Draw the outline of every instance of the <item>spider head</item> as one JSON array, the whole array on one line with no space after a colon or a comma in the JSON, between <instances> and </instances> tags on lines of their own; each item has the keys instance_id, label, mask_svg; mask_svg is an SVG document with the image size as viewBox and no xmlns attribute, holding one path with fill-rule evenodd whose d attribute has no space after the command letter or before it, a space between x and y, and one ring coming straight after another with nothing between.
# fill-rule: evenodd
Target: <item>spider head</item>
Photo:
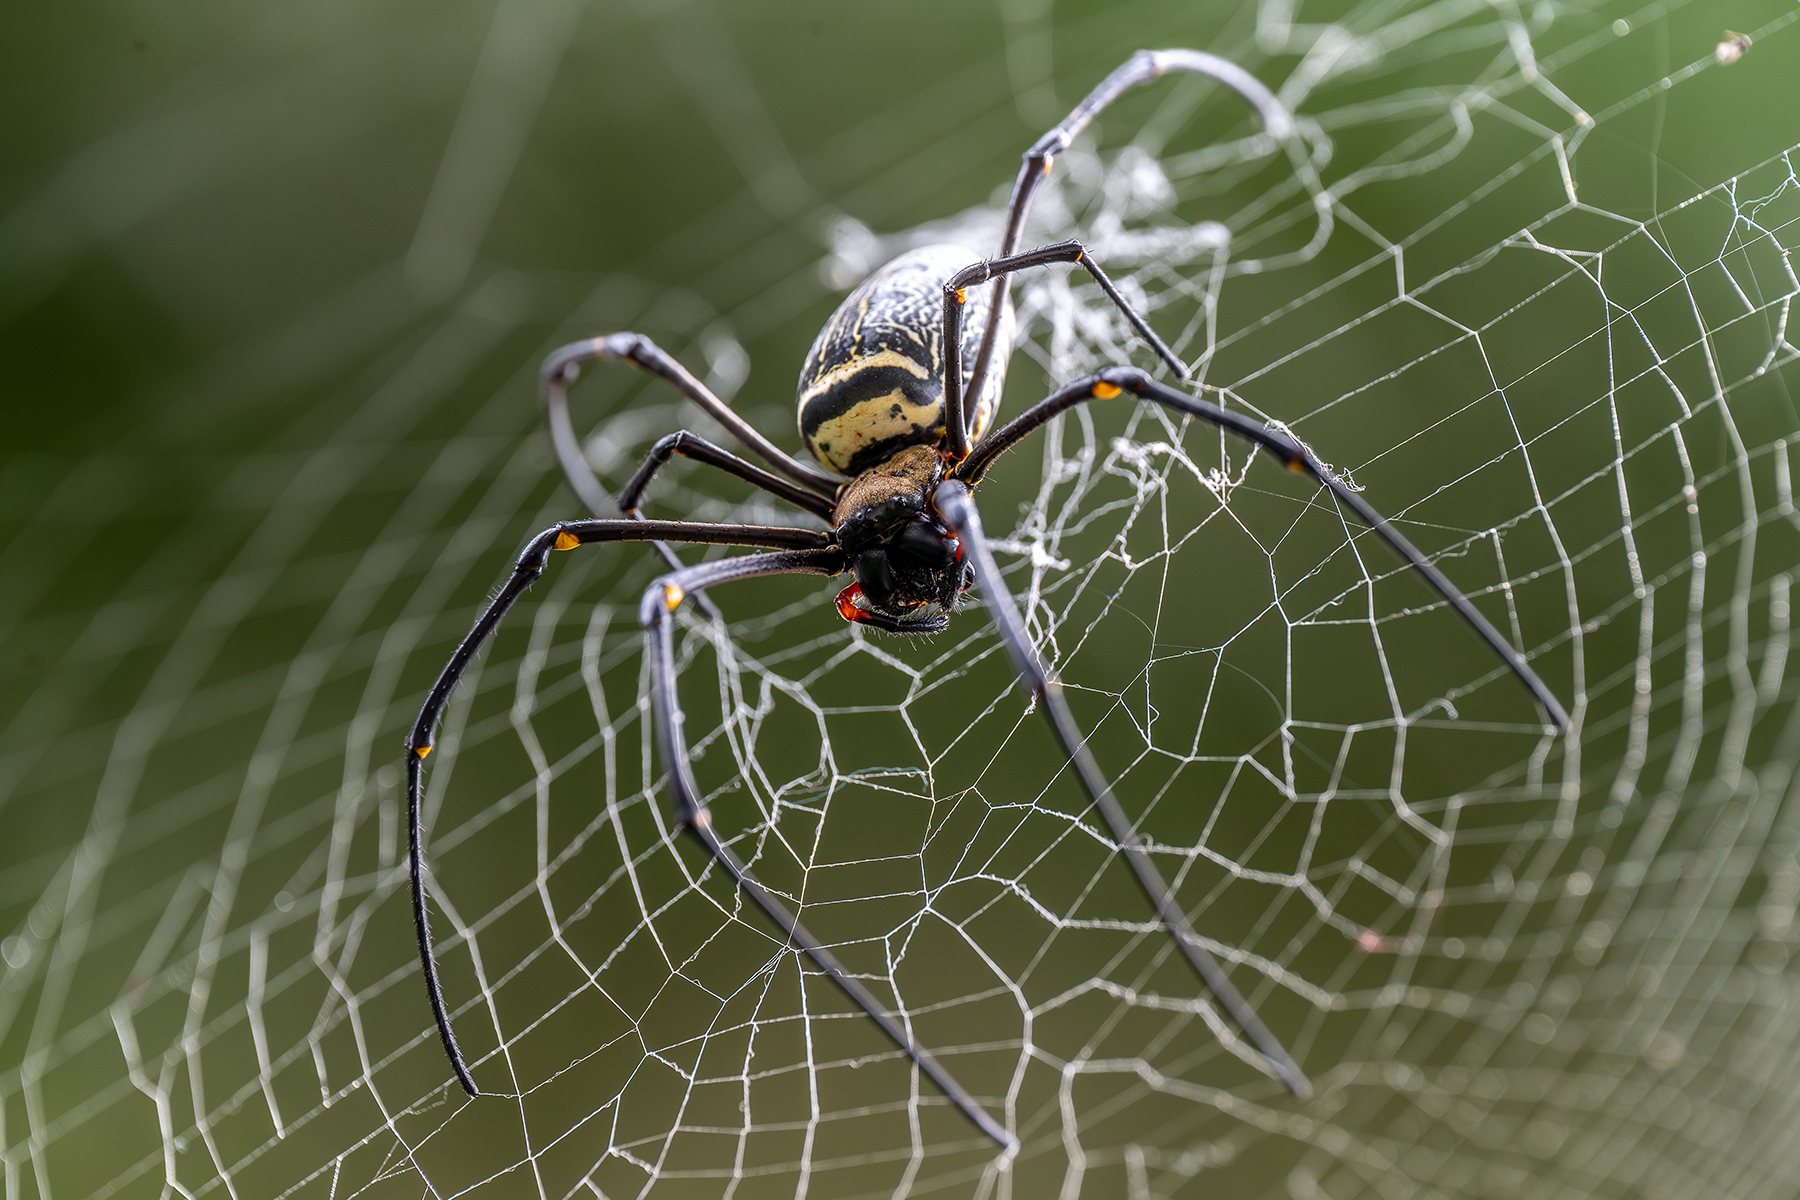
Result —
<instances>
[{"instance_id":1,"label":"spider head","mask_svg":"<svg viewBox=\"0 0 1800 1200\"><path fill-rule=\"evenodd\" d=\"M972 584L972 570L964 563L960 542L929 508L928 497L942 477L943 461L934 447L911 446L851 481L844 489L835 514L838 540L855 572L856 582L839 594L837 608L844 619L896 633L916 634L935 633L946 627L962 591Z\"/></svg>"},{"instance_id":2,"label":"spider head","mask_svg":"<svg viewBox=\"0 0 1800 1200\"><path fill-rule=\"evenodd\" d=\"M863 547L851 559L857 582L844 589L837 598L838 611L846 620L873 625L888 632L911 634L935 633L945 628L962 591L972 583L972 573L962 560L962 548L955 536L933 517L917 517L898 526L886 540Z\"/></svg>"}]
</instances>

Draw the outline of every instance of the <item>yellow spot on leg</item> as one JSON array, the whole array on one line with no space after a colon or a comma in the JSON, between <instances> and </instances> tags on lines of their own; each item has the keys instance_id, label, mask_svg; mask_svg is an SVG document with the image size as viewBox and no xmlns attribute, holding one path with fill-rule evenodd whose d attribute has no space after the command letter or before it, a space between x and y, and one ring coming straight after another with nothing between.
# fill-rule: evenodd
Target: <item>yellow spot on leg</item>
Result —
<instances>
[{"instance_id":1,"label":"yellow spot on leg","mask_svg":"<svg viewBox=\"0 0 1800 1200\"><path fill-rule=\"evenodd\" d=\"M560 551L566 551L575 548L581 544L579 538L565 530L558 533L553 548Z\"/></svg>"},{"instance_id":2,"label":"yellow spot on leg","mask_svg":"<svg viewBox=\"0 0 1800 1200\"><path fill-rule=\"evenodd\" d=\"M416 756L422 759L429 755L434 747L427 745L424 746L415 748L414 752Z\"/></svg>"},{"instance_id":3,"label":"yellow spot on leg","mask_svg":"<svg viewBox=\"0 0 1800 1200\"><path fill-rule=\"evenodd\" d=\"M682 588L674 584L664 584L664 598L666 607L669 611L673 611L684 601L685 593Z\"/></svg>"},{"instance_id":4,"label":"yellow spot on leg","mask_svg":"<svg viewBox=\"0 0 1800 1200\"><path fill-rule=\"evenodd\" d=\"M962 288L958 288L955 293L955 299L958 304L962 304L966 302L966 291Z\"/></svg>"},{"instance_id":5,"label":"yellow spot on leg","mask_svg":"<svg viewBox=\"0 0 1800 1200\"><path fill-rule=\"evenodd\" d=\"M1287 465L1289 470L1298 473L1304 473L1307 469L1305 461L1300 458L1293 458L1288 460Z\"/></svg>"},{"instance_id":6,"label":"yellow spot on leg","mask_svg":"<svg viewBox=\"0 0 1800 1200\"><path fill-rule=\"evenodd\" d=\"M1091 389L1091 393L1094 397L1102 399L1109 399L1117 397L1122 392L1118 386L1102 381L1094 384Z\"/></svg>"}]
</instances>

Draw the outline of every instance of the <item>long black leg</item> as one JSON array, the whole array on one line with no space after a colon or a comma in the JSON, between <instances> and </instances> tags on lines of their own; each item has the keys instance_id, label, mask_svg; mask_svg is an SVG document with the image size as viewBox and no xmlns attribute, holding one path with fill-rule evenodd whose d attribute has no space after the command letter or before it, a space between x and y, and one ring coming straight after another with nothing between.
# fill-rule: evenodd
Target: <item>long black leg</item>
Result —
<instances>
[{"instance_id":1,"label":"long black leg","mask_svg":"<svg viewBox=\"0 0 1800 1200\"><path fill-rule=\"evenodd\" d=\"M645 593L640 609L650 663L657 746L673 793L675 816L742 891L781 930L789 942L809 956L971 1121L1004 1150L1014 1150L1016 1142L927 1050L915 1042L908 1032L812 933L766 888L718 836L693 778L676 689L672 614L686 596L716 583L765 574L803 572L832 575L846 569L843 553L836 550L744 556L684 569L658 580Z\"/></svg>"},{"instance_id":2,"label":"long black leg","mask_svg":"<svg viewBox=\"0 0 1800 1200\"><path fill-rule=\"evenodd\" d=\"M644 491L659 470L676 454L717 467L830 522L835 507L830 499L746 462L691 432L679 431L658 440L642 465L621 491L618 498L619 508L628 515L636 514ZM671 563L678 570L683 564Z\"/></svg>"},{"instance_id":3,"label":"long black leg","mask_svg":"<svg viewBox=\"0 0 1800 1200\"><path fill-rule=\"evenodd\" d=\"M1063 152L1100 112L1129 89L1154 81L1171 70L1190 72L1209 77L1233 89L1257 111L1265 131L1277 141L1289 141L1295 128L1292 114L1265 85L1236 64L1207 53L1188 49L1172 49L1157 51L1140 50L1106 78L1064 120L1026 151L1009 203L1006 223L999 254L1003 257L1014 253L1036 189L1048 173L1056 155ZM995 350L1005 279L995 281L989 312L967 390L969 394L979 396Z\"/></svg>"},{"instance_id":4,"label":"long black leg","mask_svg":"<svg viewBox=\"0 0 1800 1200\"><path fill-rule=\"evenodd\" d=\"M832 519L834 504L818 494L746 462L688 431L678 431L659 440L638 470L622 490L618 499L618 507L629 518L638 519L642 494L658 471L676 454L713 465L797 506L812 512L828 522ZM653 544L664 561L674 570L681 570L685 565L668 544L660 541ZM719 619L721 615L709 596L702 595L697 598L698 607L711 619Z\"/></svg>"},{"instance_id":5,"label":"long black leg","mask_svg":"<svg viewBox=\"0 0 1800 1200\"><path fill-rule=\"evenodd\" d=\"M1538 701L1559 731L1566 731L1570 720L1557 698L1522 655L1492 625L1466 596L1375 509L1335 477L1307 446L1286 433L1162 385L1137 368L1111 367L1060 389L989 436L953 470L953 477L973 487L998 457L1057 414L1091 399L1109 399L1128 392L1234 433L1271 453L1293 471L1308 473L1423 576L1509 668Z\"/></svg>"},{"instance_id":6,"label":"long black leg","mask_svg":"<svg viewBox=\"0 0 1800 1200\"><path fill-rule=\"evenodd\" d=\"M944 285L942 326L946 358L944 393L946 442L953 459L959 461L969 455L968 424L963 411L964 398L961 363L962 312L966 299L966 288L993 279L1001 279L1020 270L1056 263L1078 263L1083 266L1146 342L1184 381L1190 376L1185 365L1130 305L1077 239L1009 257L978 263L959 271Z\"/></svg>"},{"instance_id":7,"label":"long black leg","mask_svg":"<svg viewBox=\"0 0 1800 1200\"><path fill-rule=\"evenodd\" d=\"M464 671L515 602L542 574L551 550L569 550L585 544L625 541L681 542L815 551L828 545L827 536L803 529L622 519L561 522L533 538L517 560L510 578L488 605L453 654L427 696L407 740L409 865L416 937L430 1002L443 1045L463 1089L472 1097L480 1094L455 1040L437 972L425 904L423 854L420 816L424 760L432 748L431 735L443 708Z\"/></svg>"},{"instance_id":8,"label":"long black leg","mask_svg":"<svg viewBox=\"0 0 1800 1200\"><path fill-rule=\"evenodd\" d=\"M583 455L568 414L566 393L585 363L601 360L620 360L660 376L705 411L778 472L825 497L834 497L841 481L789 455L766 439L674 359L645 336L633 333L618 333L566 345L548 355L541 370L541 395L554 448L567 480L582 500L596 515L610 510L610 500Z\"/></svg>"},{"instance_id":9,"label":"long black leg","mask_svg":"<svg viewBox=\"0 0 1800 1200\"><path fill-rule=\"evenodd\" d=\"M566 480L595 518L608 518L621 509L635 516L635 503L615 505L587 462L574 431L567 407L567 391L585 362L615 358L659 375L726 425L735 435L765 455L772 454L792 465L803 468L766 441L678 363L647 338L627 332L571 344L549 354L541 370L540 391L552 444ZM756 477L734 469L733 473L793 501L794 495L762 481L776 478L760 471ZM667 543L656 541L653 547L671 568L679 570L684 564ZM779 481L781 487L817 500L816 491ZM711 601L702 600L701 606L711 617L719 616ZM748 470L757 470L710 446L719 455ZM640 492L649 479L640 470L641 479L633 479ZM804 501L794 500L805 507L818 511Z\"/></svg>"},{"instance_id":10,"label":"long black leg","mask_svg":"<svg viewBox=\"0 0 1800 1200\"><path fill-rule=\"evenodd\" d=\"M1114 797L1062 695L1060 684L1042 665L1026 633L1024 623L986 543L978 513L966 485L952 478L939 486L933 499L937 510L957 534L1017 673L1038 699L1056 737L1156 913L1205 987L1267 1060L1276 1076L1300 1099L1308 1098L1312 1089L1303 1072L1234 986L1202 943L1146 853L1139 847L1136 832Z\"/></svg>"}]
</instances>

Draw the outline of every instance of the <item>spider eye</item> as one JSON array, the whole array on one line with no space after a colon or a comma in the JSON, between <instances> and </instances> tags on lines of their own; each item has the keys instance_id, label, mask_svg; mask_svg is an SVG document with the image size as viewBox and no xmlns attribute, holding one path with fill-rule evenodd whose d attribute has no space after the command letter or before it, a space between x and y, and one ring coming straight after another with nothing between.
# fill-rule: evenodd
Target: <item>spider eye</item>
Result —
<instances>
[{"instance_id":1,"label":"spider eye","mask_svg":"<svg viewBox=\"0 0 1800 1200\"><path fill-rule=\"evenodd\" d=\"M916 517L922 504L909 495L881 500L858 510L842 521L838 531L841 544L850 549L879 540L896 527Z\"/></svg>"}]
</instances>

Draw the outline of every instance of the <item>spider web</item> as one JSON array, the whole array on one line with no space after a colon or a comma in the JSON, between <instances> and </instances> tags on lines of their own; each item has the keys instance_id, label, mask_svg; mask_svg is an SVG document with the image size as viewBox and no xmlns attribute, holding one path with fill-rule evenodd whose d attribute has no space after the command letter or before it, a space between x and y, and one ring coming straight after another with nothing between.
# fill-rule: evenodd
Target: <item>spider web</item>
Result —
<instances>
[{"instance_id":1,"label":"spider web","mask_svg":"<svg viewBox=\"0 0 1800 1200\"><path fill-rule=\"evenodd\" d=\"M542 100L505 85L562 54L574 6L502 5L408 260L219 362L159 409L166 429L196 430L219 405L317 380L329 396L218 477L216 489L85 610L37 610L39 590L156 493L115 454L53 481L15 464L6 491L45 496L6 549L11 637L53 646L54 668L20 691L4 736L8 820L26 831L0 869L8 917L0 992L0 1128L7 1196L776 1195L1785 1196L1800 1057L1791 955L1800 890L1800 713L1785 668L1797 530L1789 457L1800 154L1722 138L1726 167L1699 181L1629 156L1692 110L1769 123L1780 148L1800 133L1735 90L1794 74L1793 10L1736 8L1749 52L1684 8L1360 4L1325 14L1270 1L1207 47L1255 67L1295 109L1333 218L1327 241L1306 182L1228 96L1188 80L1128 99L1057 165L1025 243L1080 235L1223 403L1287 425L1395 521L1523 648L1575 718L1570 739L1549 738L1519 686L1419 582L1318 494L1235 442L1130 405L1076 409L998 467L979 497L1011 584L1142 838L1213 951L1315 1080L1316 1098L1296 1104L1197 992L1022 696L977 603L939 638L901 643L843 625L817 580L743 583L685 615L677 650L697 777L732 844L1023 1143L1006 1161L670 827L650 742L634 607L657 568L640 549L561 555L455 695L432 759L425 816L445 982L483 1100L457 1090L429 1022L407 917L398 741L431 678L526 535L576 511L530 421L529 378L544 346L601 328L651 331L729 395L747 381L745 344L910 244L994 241L994 206L874 232L891 160L851 163L804 269L750 252L817 200L818 163L790 158L729 44L703 28L665 51L750 181L716 292L490 269L473 254L500 195L470 166L518 144ZM1023 279L1010 411L1050 384L1146 354L1078 275ZM695 416L623 371L584 382L593 464L616 485L653 437ZM1001 106L1045 126L1076 93L1046 71L1047 9L1008 2ZM651 501L659 516L790 522L794 515L676 463ZM740 401L766 431L787 428L782 367L766 365ZM972 119L932 141L1010 178Z\"/></svg>"}]
</instances>

